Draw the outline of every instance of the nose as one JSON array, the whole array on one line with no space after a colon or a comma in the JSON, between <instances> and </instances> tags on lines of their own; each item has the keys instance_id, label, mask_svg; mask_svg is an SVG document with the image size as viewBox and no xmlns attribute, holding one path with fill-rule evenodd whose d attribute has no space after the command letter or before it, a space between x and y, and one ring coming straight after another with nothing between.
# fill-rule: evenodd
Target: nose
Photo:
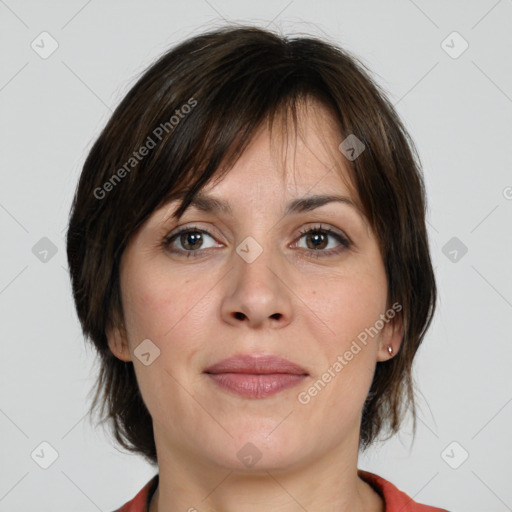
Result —
<instances>
[{"instance_id":1,"label":"nose","mask_svg":"<svg viewBox=\"0 0 512 512\"><path fill-rule=\"evenodd\" d=\"M254 261L246 260L237 253L233 253L233 267L226 278L228 283L221 307L221 314L224 321L236 326L245 324L252 328L283 328L292 321L292 294L283 267L273 256L271 250L265 248L262 252Z\"/></svg>"}]
</instances>

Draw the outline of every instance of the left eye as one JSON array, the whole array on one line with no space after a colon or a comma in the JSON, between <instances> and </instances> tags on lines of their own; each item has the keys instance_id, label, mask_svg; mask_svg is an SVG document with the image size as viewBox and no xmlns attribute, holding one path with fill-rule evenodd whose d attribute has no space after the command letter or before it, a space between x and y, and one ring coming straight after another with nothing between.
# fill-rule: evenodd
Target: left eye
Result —
<instances>
[{"instance_id":1,"label":"left eye","mask_svg":"<svg viewBox=\"0 0 512 512\"><path fill-rule=\"evenodd\" d=\"M350 245L348 240L340 234L329 229L320 227L316 227L303 231L302 231L299 240L305 239L306 243L306 247L301 248L309 249L313 251L319 251L328 253L337 252L339 251L339 243L347 249ZM336 243L334 248L329 246L329 238L337 240L338 249L336 249Z\"/></svg>"}]
</instances>

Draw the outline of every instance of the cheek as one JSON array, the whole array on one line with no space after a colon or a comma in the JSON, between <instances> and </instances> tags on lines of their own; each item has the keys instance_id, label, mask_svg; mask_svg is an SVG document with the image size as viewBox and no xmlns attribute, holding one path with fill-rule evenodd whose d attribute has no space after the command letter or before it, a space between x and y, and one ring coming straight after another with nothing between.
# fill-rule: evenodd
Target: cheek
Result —
<instances>
[{"instance_id":1,"label":"cheek","mask_svg":"<svg viewBox=\"0 0 512 512\"><path fill-rule=\"evenodd\" d=\"M321 361L315 368L315 380L330 380L325 386L318 384L319 394L323 396L316 403L325 405L339 421L347 421L349 417L358 414L364 402L370 387L375 369L379 335L372 328L385 310L387 288L385 278L376 272L352 272L317 280L318 286L306 292L307 300L304 301L315 314L307 314L308 330L314 333L322 354Z\"/></svg>"},{"instance_id":2,"label":"cheek","mask_svg":"<svg viewBox=\"0 0 512 512\"><path fill-rule=\"evenodd\" d=\"M329 340L339 351L368 328L374 326L380 314L385 312L386 296L387 292L386 281L376 274L351 272L350 275L332 275L328 278L317 280L318 285L314 287L309 286L309 290L304 293L307 298L304 302L315 315L309 314L311 320L323 325L328 336L324 339Z\"/></svg>"},{"instance_id":3,"label":"cheek","mask_svg":"<svg viewBox=\"0 0 512 512\"><path fill-rule=\"evenodd\" d=\"M146 404L152 415L158 418L165 418L170 403L181 403L182 412L190 410L194 403L183 389L189 389L192 377L190 369L191 361L201 349L200 340L204 338L204 320L208 304L207 297L200 300L207 292L210 287L189 278L176 279L176 275L163 277L160 272L133 273L125 289L126 303L125 307L127 328L131 354L143 340L150 339L160 351L159 355L151 365L145 366L133 358L137 380Z\"/></svg>"},{"instance_id":4,"label":"cheek","mask_svg":"<svg viewBox=\"0 0 512 512\"><path fill-rule=\"evenodd\" d=\"M148 338L155 342L160 338L165 328L170 329L173 324L173 317L170 316L174 308L174 301L172 292L165 287L162 282L151 277L141 278L141 276L135 276L126 288L123 298L123 304L126 315L126 321L128 333L134 342L139 339Z\"/></svg>"},{"instance_id":5,"label":"cheek","mask_svg":"<svg viewBox=\"0 0 512 512\"><path fill-rule=\"evenodd\" d=\"M177 357L180 352L186 352L189 356L198 348L194 346L195 340L200 340L204 330L208 328L204 319L208 317L211 301L207 293L211 286L207 279L194 279L189 276L170 274L164 275L155 269L143 273L132 272L130 280L127 284L123 297L127 328L132 350L144 339L148 338L158 347L163 355L170 354ZM181 342L186 339L186 343Z\"/></svg>"}]
</instances>

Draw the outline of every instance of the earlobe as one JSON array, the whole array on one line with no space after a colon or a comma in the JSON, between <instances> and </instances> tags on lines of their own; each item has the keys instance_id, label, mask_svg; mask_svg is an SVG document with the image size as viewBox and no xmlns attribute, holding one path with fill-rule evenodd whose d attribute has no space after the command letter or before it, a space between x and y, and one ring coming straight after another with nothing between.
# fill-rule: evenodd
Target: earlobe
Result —
<instances>
[{"instance_id":1,"label":"earlobe","mask_svg":"<svg viewBox=\"0 0 512 512\"><path fill-rule=\"evenodd\" d=\"M124 329L120 329L116 327L106 332L109 347L112 353L119 359L125 362L131 361L131 355L129 349L126 333Z\"/></svg>"},{"instance_id":2,"label":"earlobe","mask_svg":"<svg viewBox=\"0 0 512 512\"><path fill-rule=\"evenodd\" d=\"M397 315L385 325L381 333L379 346L378 361L385 361L389 360L395 356L399 350L402 342L403 334L402 318L401 315Z\"/></svg>"}]
</instances>

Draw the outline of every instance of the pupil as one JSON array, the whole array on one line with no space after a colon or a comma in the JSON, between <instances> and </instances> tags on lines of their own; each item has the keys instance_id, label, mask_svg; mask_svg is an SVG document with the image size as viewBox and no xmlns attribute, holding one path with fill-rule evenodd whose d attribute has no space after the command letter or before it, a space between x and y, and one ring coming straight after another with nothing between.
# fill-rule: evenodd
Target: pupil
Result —
<instances>
[{"instance_id":1,"label":"pupil","mask_svg":"<svg viewBox=\"0 0 512 512\"><path fill-rule=\"evenodd\" d=\"M185 234L185 240L184 247L191 248L198 248L193 246L195 246L201 243L201 234L196 232L197 233L189 233ZM192 247L188 247L188 246L192 246ZM183 239L182 242L183 244Z\"/></svg>"},{"instance_id":2,"label":"pupil","mask_svg":"<svg viewBox=\"0 0 512 512\"><path fill-rule=\"evenodd\" d=\"M320 238L325 236L322 234L313 234L315 235L311 235L311 238L316 241L314 242L313 243L313 248L315 249L317 248L325 242L325 240L320 240L322 239ZM317 243L318 242L320 243Z\"/></svg>"}]
</instances>

